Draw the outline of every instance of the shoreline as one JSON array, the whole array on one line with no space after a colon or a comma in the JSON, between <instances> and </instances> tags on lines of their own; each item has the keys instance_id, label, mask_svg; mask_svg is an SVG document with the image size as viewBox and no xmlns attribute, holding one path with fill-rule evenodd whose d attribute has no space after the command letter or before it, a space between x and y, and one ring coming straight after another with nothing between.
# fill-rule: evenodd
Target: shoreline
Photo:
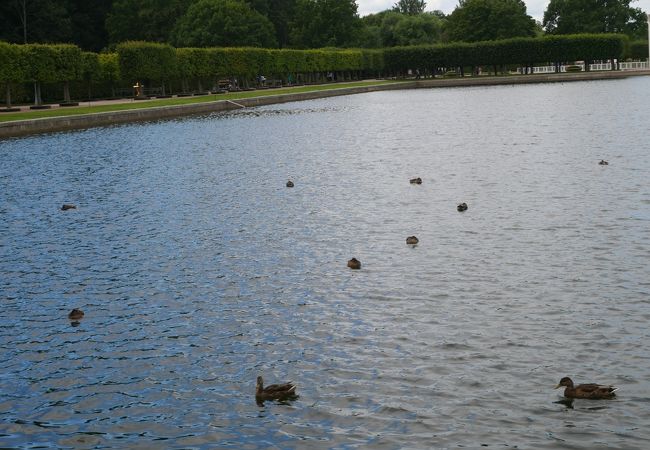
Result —
<instances>
[{"instance_id":1,"label":"shoreline","mask_svg":"<svg viewBox=\"0 0 650 450\"><path fill-rule=\"evenodd\" d=\"M165 119L191 115L235 110L244 108L338 96L389 90L478 86L490 86L565 82L619 79L635 76L650 76L650 69L636 71L609 71L551 74L473 77L461 78L412 80L371 85L336 88L303 92L279 94L228 100L217 100L168 106L155 106L144 108L51 117L0 122L0 139L33 135L38 134L82 129L126 123Z\"/></svg>"}]
</instances>

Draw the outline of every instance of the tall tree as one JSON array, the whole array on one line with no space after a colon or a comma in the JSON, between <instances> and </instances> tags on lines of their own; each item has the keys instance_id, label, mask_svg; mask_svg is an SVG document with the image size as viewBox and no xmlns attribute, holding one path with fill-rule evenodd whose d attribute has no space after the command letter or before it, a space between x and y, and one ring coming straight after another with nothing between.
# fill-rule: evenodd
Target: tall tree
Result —
<instances>
[{"instance_id":1,"label":"tall tree","mask_svg":"<svg viewBox=\"0 0 650 450\"><path fill-rule=\"evenodd\" d=\"M357 5L355 0L296 0L296 13L292 22L290 39L292 46L299 48L345 47L357 42L362 23L357 13Z\"/></svg>"},{"instance_id":2,"label":"tall tree","mask_svg":"<svg viewBox=\"0 0 650 450\"><path fill-rule=\"evenodd\" d=\"M543 25L547 32L553 34L600 33L623 33L635 38L645 38L647 34L647 23L645 14L638 8L631 7L630 3L635 0L551 0L544 14Z\"/></svg>"},{"instance_id":3,"label":"tall tree","mask_svg":"<svg viewBox=\"0 0 650 450\"><path fill-rule=\"evenodd\" d=\"M67 7L71 23L72 34L71 39L72 42L85 50L98 52L108 45L108 34L105 28L105 22L107 15L111 9L113 0L94 0L90 2L87 0L67 0L68 5Z\"/></svg>"},{"instance_id":4,"label":"tall tree","mask_svg":"<svg viewBox=\"0 0 650 450\"><path fill-rule=\"evenodd\" d=\"M296 0L246 0L249 5L256 11L267 17L271 21L274 26L279 47L281 48L286 47L289 43L289 38L290 30L289 25L294 19L296 4Z\"/></svg>"},{"instance_id":5,"label":"tall tree","mask_svg":"<svg viewBox=\"0 0 650 450\"><path fill-rule=\"evenodd\" d=\"M410 15L415 15L423 13L427 3L423 0L400 0L394 5L393 10L400 13Z\"/></svg>"},{"instance_id":6,"label":"tall tree","mask_svg":"<svg viewBox=\"0 0 650 450\"><path fill-rule=\"evenodd\" d=\"M237 46L274 47L278 44L275 39L275 31L272 24L268 19L241 0L199 0L188 9L186 14L178 20L172 36L172 42L178 47L187 46L203 47L216 46Z\"/></svg>"},{"instance_id":7,"label":"tall tree","mask_svg":"<svg viewBox=\"0 0 650 450\"><path fill-rule=\"evenodd\" d=\"M0 5L0 40L17 43L29 43L40 42L44 43L67 42L72 41L73 34L71 21L68 10L68 1L46 0L1 0Z\"/></svg>"},{"instance_id":8,"label":"tall tree","mask_svg":"<svg viewBox=\"0 0 650 450\"><path fill-rule=\"evenodd\" d=\"M458 7L448 17L446 31L450 40L470 42L503 39L515 37L527 37L535 35L535 22L527 13L523 0L462 0Z\"/></svg>"},{"instance_id":9,"label":"tall tree","mask_svg":"<svg viewBox=\"0 0 650 450\"><path fill-rule=\"evenodd\" d=\"M178 18L184 15L187 10L196 0L113 0L112 8L106 19L106 28L111 43L117 43L132 40L141 40L153 42L169 42L170 34Z\"/></svg>"},{"instance_id":10,"label":"tall tree","mask_svg":"<svg viewBox=\"0 0 650 450\"><path fill-rule=\"evenodd\" d=\"M444 15L441 17L439 13L425 13L414 15L408 15L392 11L385 11L380 13L364 17L362 21L364 25L364 30L369 29L377 29L380 36L380 43L376 47L387 47L413 45L431 44L441 42L445 20Z\"/></svg>"}]
</instances>

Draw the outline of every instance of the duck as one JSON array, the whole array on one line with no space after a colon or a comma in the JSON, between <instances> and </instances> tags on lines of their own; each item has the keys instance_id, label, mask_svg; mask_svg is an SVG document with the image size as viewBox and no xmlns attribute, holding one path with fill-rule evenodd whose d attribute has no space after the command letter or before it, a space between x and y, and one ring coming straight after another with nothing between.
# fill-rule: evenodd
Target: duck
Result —
<instances>
[{"instance_id":1,"label":"duck","mask_svg":"<svg viewBox=\"0 0 650 450\"><path fill-rule=\"evenodd\" d=\"M601 159L601 162L600 160L599 165L606 165L610 164L606 161Z\"/></svg>"},{"instance_id":2,"label":"duck","mask_svg":"<svg viewBox=\"0 0 650 450\"><path fill-rule=\"evenodd\" d=\"M61 208L62 211L64 211L72 209L76 209L76 205L72 204L63 204Z\"/></svg>"},{"instance_id":3,"label":"duck","mask_svg":"<svg viewBox=\"0 0 650 450\"><path fill-rule=\"evenodd\" d=\"M466 211L468 208L467 204L464 202L457 206L457 210L460 212Z\"/></svg>"},{"instance_id":4,"label":"duck","mask_svg":"<svg viewBox=\"0 0 650 450\"><path fill-rule=\"evenodd\" d=\"M416 236L410 236L406 238L406 244L410 245L414 245L418 244L419 240Z\"/></svg>"},{"instance_id":5,"label":"duck","mask_svg":"<svg viewBox=\"0 0 650 450\"><path fill-rule=\"evenodd\" d=\"M410 180L410 183L413 184L422 184L422 180L419 176L418 178L414 178Z\"/></svg>"},{"instance_id":6,"label":"duck","mask_svg":"<svg viewBox=\"0 0 650 450\"><path fill-rule=\"evenodd\" d=\"M354 270L357 270L361 268L361 264L360 261L355 258L353 258L348 261L347 266L348 267Z\"/></svg>"},{"instance_id":7,"label":"duck","mask_svg":"<svg viewBox=\"0 0 650 450\"><path fill-rule=\"evenodd\" d=\"M262 376L257 376L256 393L255 395L258 402L266 400L279 400L295 398L298 396L295 394L296 387L291 381L283 384L275 384L265 387Z\"/></svg>"},{"instance_id":8,"label":"duck","mask_svg":"<svg viewBox=\"0 0 650 450\"><path fill-rule=\"evenodd\" d=\"M286 184L286 187L290 187L288 188L294 187L294 183L290 180L288 180Z\"/></svg>"},{"instance_id":9,"label":"duck","mask_svg":"<svg viewBox=\"0 0 650 450\"><path fill-rule=\"evenodd\" d=\"M564 397L569 398L592 399L611 399L616 396L615 392L617 388L610 385L586 384L579 384L576 387L570 377L563 377L555 388L555 390L565 385Z\"/></svg>"},{"instance_id":10,"label":"duck","mask_svg":"<svg viewBox=\"0 0 650 450\"><path fill-rule=\"evenodd\" d=\"M68 318L71 320L79 320L83 318L84 317L84 313L82 310L75 308L68 314Z\"/></svg>"}]
</instances>

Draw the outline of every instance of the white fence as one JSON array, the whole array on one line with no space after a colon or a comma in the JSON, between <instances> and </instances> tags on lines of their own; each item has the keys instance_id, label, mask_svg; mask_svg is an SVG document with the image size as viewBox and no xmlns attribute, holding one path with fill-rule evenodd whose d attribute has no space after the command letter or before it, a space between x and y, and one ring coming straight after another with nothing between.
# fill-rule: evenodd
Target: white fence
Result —
<instances>
[{"instance_id":1,"label":"white fence","mask_svg":"<svg viewBox=\"0 0 650 450\"><path fill-rule=\"evenodd\" d=\"M620 62L619 65L620 70L639 70L648 69L648 61L640 62ZM550 73L555 73L555 66L539 66L537 67L533 67L533 73L537 74ZM602 71L611 70L611 63L601 63L599 64L590 64L589 68L592 71ZM560 65L560 72L566 72L566 65ZM574 64L580 67L583 72L584 70L584 63ZM516 73L522 73L522 68L518 68Z\"/></svg>"}]
</instances>

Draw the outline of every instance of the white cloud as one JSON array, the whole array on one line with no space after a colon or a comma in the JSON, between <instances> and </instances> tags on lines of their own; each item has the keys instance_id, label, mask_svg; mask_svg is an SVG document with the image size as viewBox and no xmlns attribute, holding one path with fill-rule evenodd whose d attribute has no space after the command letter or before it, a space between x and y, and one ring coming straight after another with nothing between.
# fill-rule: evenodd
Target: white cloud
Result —
<instances>
[{"instance_id":1,"label":"white cloud","mask_svg":"<svg viewBox=\"0 0 650 450\"><path fill-rule=\"evenodd\" d=\"M376 13L391 8L398 0L357 0L359 15L364 16L372 13ZM548 0L525 0L528 14L537 20L541 21L545 10L548 5ZM458 0L427 0L426 11L440 10L447 14L451 13L458 4ZM631 6L640 8L647 13L650 13L650 0L639 0L631 3Z\"/></svg>"}]
</instances>

